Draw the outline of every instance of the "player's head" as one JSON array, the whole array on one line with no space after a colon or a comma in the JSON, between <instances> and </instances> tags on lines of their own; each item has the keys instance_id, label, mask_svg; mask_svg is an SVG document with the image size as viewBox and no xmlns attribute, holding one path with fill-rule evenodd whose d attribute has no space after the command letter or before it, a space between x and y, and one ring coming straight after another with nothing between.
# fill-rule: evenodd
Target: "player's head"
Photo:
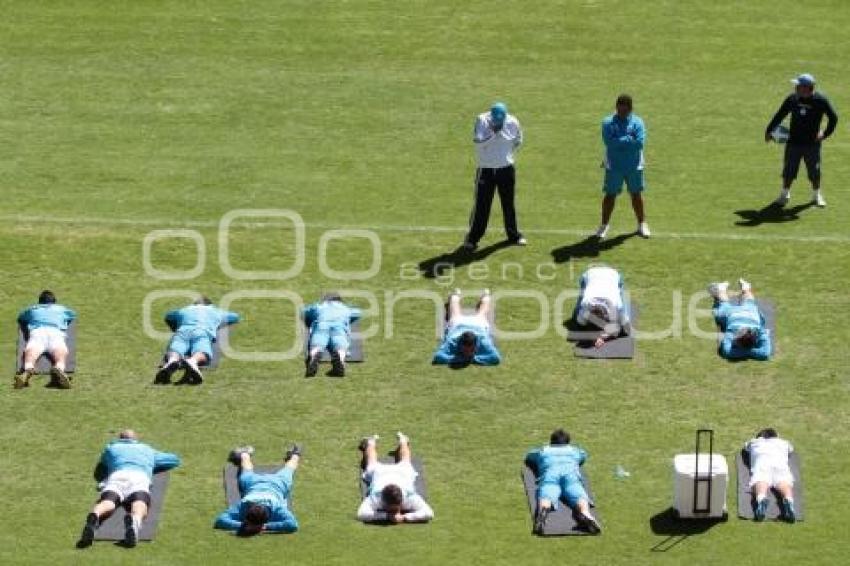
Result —
<instances>
[{"instance_id":1,"label":"player's head","mask_svg":"<svg viewBox=\"0 0 850 566\"><path fill-rule=\"evenodd\" d=\"M195 305L211 305L212 303L211 299L205 295L202 295L196 299L193 303Z\"/></svg>"},{"instance_id":2,"label":"player's head","mask_svg":"<svg viewBox=\"0 0 850 566\"><path fill-rule=\"evenodd\" d=\"M322 302L326 302L336 301L341 302L342 300L341 295L335 291L326 293L322 298Z\"/></svg>"},{"instance_id":3,"label":"player's head","mask_svg":"<svg viewBox=\"0 0 850 566\"><path fill-rule=\"evenodd\" d=\"M550 436L550 445L565 445L569 444L571 439L569 433L562 428L557 428Z\"/></svg>"},{"instance_id":4,"label":"player's head","mask_svg":"<svg viewBox=\"0 0 850 566\"><path fill-rule=\"evenodd\" d=\"M507 106L502 102L496 102L491 106L490 111L491 120L497 125L502 125L506 119L507 113Z\"/></svg>"},{"instance_id":5,"label":"player's head","mask_svg":"<svg viewBox=\"0 0 850 566\"><path fill-rule=\"evenodd\" d=\"M743 348L748 349L755 347L759 337L759 333L758 329L752 328L742 328L737 331L733 339L733 345Z\"/></svg>"},{"instance_id":6,"label":"player's head","mask_svg":"<svg viewBox=\"0 0 850 566\"><path fill-rule=\"evenodd\" d=\"M471 331L464 331L459 338L459 346L461 355L466 359L470 359L474 356L478 342L476 334Z\"/></svg>"},{"instance_id":7,"label":"player's head","mask_svg":"<svg viewBox=\"0 0 850 566\"><path fill-rule=\"evenodd\" d=\"M622 117L628 116L632 112L633 106L633 102L632 97L628 94L623 93L618 96L615 103L615 106L617 114Z\"/></svg>"},{"instance_id":8,"label":"player's head","mask_svg":"<svg viewBox=\"0 0 850 566\"><path fill-rule=\"evenodd\" d=\"M120 439L131 440L137 440L138 436L136 432L131 429L124 429L118 435Z\"/></svg>"},{"instance_id":9,"label":"player's head","mask_svg":"<svg viewBox=\"0 0 850 566\"><path fill-rule=\"evenodd\" d=\"M774 428L765 428L757 433L756 438L762 438L766 439L777 438L778 434Z\"/></svg>"},{"instance_id":10,"label":"player's head","mask_svg":"<svg viewBox=\"0 0 850 566\"><path fill-rule=\"evenodd\" d=\"M56 298L53 292L49 290L44 290L39 294L38 301L39 304L53 304L56 302Z\"/></svg>"},{"instance_id":11,"label":"player's head","mask_svg":"<svg viewBox=\"0 0 850 566\"><path fill-rule=\"evenodd\" d=\"M791 81L795 86L795 90L798 95L802 97L808 97L812 95L815 89L816 80L810 73L804 73L795 78Z\"/></svg>"},{"instance_id":12,"label":"player's head","mask_svg":"<svg viewBox=\"0 0 850 566\"><path fill-rule=\"evenodd\" d=\"M264 505L256 503L250 503L243 509L243 516L242 527L239 533L245 536L252 536L261 532L264 525L269 521L269 509Z\"/></svg>"},{"instance_id":13,"label":"player's head","mask_svg":"<svg viewBox=\"0 0 850 566\"><path fill-rule=\"evenodd\" d=\"M381 499L384 509L388 514L393 515L400 513L402 508L403 498L403 493L400 487L394 484L388 484L381 492Z\"/></svg>"}]
</instances>

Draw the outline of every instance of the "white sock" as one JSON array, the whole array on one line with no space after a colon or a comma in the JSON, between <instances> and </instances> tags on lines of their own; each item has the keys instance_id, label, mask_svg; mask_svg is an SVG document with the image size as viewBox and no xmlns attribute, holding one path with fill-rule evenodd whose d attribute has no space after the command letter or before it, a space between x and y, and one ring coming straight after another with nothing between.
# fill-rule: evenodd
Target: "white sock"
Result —
<instances>
[{"instance_id":1,"label":"white sock","mask_svg":"<svg viewBox=\"0 0 850 566\"><path fill-rule=\"evenodd\" d=\"M790 196L790 188L786 189L787 188L782 188L780 192L780 196L783 198L789 198Z\"/></svg>"},{"instance_id":2,"label":"white sock","mask_svg":"<svg viewBox=\"0 0 850 566\"><path fill-rule=\"evenodd\" d=\"M60 371L64 372L65 370L65 364L62 362L60 362L55 364L55 368Z\"/></svg>"},{"instance_id":3,"label":"white sock","mask_svg":"<svg viewBox=\"0 0 850 566\"><path fill-rule=\"evenodd\" d=\"M32 363L25 363L24 368L25 371L30 371L34 370L34 364Z\"/></svg>"},{"instance_id":4,"label":"white sock","mask_svg":"<svg viewBox=\"0 0 850 566\"><path fill-rule=\"evenodd\" d=\"M137 531L140 530L141 526L142 520L140 517L134 516L132 518L134 527L135 527Z\"/></svg>"},{"instance_id":5,"label":"white sock","mask_svg":"<svg viewBox=\"0 0 850 566\"><path fill-rule=\"evenodd\" d=\"M759 495L758 497L757 495L756 501L757 503L761 503L765 498L766 500L766 495Z\"/></svg>"}]
</instances>

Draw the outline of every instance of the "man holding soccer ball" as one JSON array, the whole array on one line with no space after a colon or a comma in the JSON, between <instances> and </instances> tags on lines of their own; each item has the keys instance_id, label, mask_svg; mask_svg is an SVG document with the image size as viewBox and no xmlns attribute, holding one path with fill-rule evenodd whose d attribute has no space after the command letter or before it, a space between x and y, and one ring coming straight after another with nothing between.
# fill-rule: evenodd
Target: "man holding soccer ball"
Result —
<instances>
[{"instance_id":1,"label":"man holding soccer ball","mask_svg":"<svg viewBox=\"0 0 850 566\"><path fill-rule=\"evenodd\" d=\"M816 79L810 74L804 73L791 81L795 86L795 91L786 98L768 125L765 132L765 142L775 141L781 142L783 136L777 130L784 118L791 113L790 129L784 154L784 164L782 173L783 185L779 197L774 201L777 206L783 206L789 202L791 186L798 173L801 160L805 161L808 177L812 185L812 203L819 207L826 207L826 202L820 191L821 172L820 168L821 142L830 136L836 128L838 117L827 97L815 90ZM824 113L828 120L826 128L821 131L820 126Z\"/></svg>"}]
</instances>

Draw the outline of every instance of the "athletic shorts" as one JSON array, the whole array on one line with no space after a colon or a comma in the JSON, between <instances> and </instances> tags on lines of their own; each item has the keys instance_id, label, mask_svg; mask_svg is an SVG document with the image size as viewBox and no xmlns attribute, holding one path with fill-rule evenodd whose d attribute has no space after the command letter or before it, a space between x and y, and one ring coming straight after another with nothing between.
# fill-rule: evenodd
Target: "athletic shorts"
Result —
<instances>
[{"instance_id":1,"label":"athletic shorts","mask_svg":"<svg viewBox=\"0 0 850 566\"><path fill-rule=\"evenodd\" d=\"M489 322L485 316L477 314L462 314L459 316L454 317L449 320L446 328L450 331L457 326L465 326L479 328L483 329L484 333L489 333Z\"/></svg>"},{"instance_id":2,"label":"athletic shorts","mask_svg":"<svg viewBox=\"0 0 850 566\"><path fill-rule=\"evenodd\" d=\"M110 475L106 480L101 490L101 494L108 492L116 493L122 503L133 494L140 492L149 494L150 490L151 480L145 473L138 470L118 470Z\"/></svg>"},{"instance_id":3,"label":"athletic shorts","mask_svg":"<svg viewBox=\"0 0 850 566\"><path fill-rule=\"evenodd\" d=\"M788 465L771 465L769 464L757 466L751 471L750 488L757 483L767 483L770 487L774 487L780 483L787 483L793 485L794 481L793 475Z\"/></svg>"},{"instance_id":4,"label":"athletic shorts","mask_svg":"<svg viewBox=\"0 0 850 566\"><path fill-rule=\"evenodd\" d=\"M821 143L803 145L790 143L785 146L782 178L792 180L796 178L799 170L801 159L806 165L808 178L812 181L819 180L821 175Z\"/></svg>"},{"instance_id":5,"label":"athletic shorts","mask_svg":"<svg viewBox=\"0 0 850 566\"><path fill-rule=\"evenodd\" d=\"M40 327L29 331L29 338L26 345L26 349L30 350L34 349L43 352L51 352L58 348L67 348L66 341L66 333L54 327Z\"/></svg>"},{"instance_id":6,"label":"athletic shorts","mask_svg":"<svg viewBox=\"0 0 850 566\"><path fill-rule=\"evenodd\" d=\"M350 345L350 341L349 336L345 330L341 328L332 328L326 329L322 328L311 330L310 337L310 349L316 348L325 349L332 351L337 351L342 350L347 351Z\"/></svg>"},{"instance_id":7,"label":"athletic shorts","mask_svg":"<svg viewBox=\"0 0 850 566\"><path fill-rule=\"evenodd\" d=\"M209 360L213 355L213 341L206 332L198 330L177 331L173 336L168 346L168 351L177 353L182 356L190 356L200 352L205 354Z\"/></svg>"},{"instance_id":8,"label":"athletic shorts","mask_svg":"<svg viewBox=\"0 0 850 566\"><path fill-rule=\"evenodd\" d=\"M575 508L581 499L589 500L588 495L580 479L564 476L558 481L544 482L539 485L537 491L537 498L549 500L557 508L562 497L571 508Z\"/></svg>"},{"instance_id":9,"label":"athletic shorts","mask_svg":"<svg viewBox=\"0 0 850 566\"><path fill-rule=\"evenodd\" d=\"M624 182L630 194L638 194L644 191L644 178L643 169L626 170L610 169L606 169L603 187L603 192L608 196L618 196L622 191Z\"/></svg>"}]
</instances>

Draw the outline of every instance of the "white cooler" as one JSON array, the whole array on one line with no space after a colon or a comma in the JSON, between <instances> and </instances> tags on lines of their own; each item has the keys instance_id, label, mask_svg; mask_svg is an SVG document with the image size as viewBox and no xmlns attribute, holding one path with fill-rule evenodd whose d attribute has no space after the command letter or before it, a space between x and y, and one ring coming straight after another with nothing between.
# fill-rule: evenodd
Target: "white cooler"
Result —
<instances>
[{"instance_id":1,"label":"white cooler","mask_svg":"<svg viewBox=\"0 0 850 566\"><path fill-rule=\"evenodd\" d=\"M702 511L707 509L707 512L694 513L694 495L697 454L679 454L674 457L674 507L681 518L723 518L726 514L726 502L729 477L727 462L724 456L716 453L711 456L711 469L709 477L709 454L703 453L698 455L699 461L699 476L704 479L696 484L697 494L697 508ZM707 480L710 476L712 481L710 502L708 500L709 484Z\"/></svg>"}]
</instances>

